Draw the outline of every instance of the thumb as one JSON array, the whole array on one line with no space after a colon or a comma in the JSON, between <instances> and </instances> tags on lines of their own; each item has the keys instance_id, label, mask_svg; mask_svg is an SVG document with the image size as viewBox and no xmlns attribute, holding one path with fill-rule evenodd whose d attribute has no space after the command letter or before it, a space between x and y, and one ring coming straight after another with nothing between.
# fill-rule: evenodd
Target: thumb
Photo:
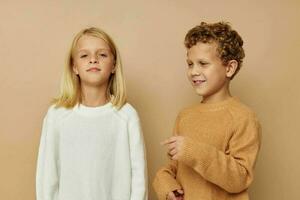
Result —
<instances>
[{"instance_id":1,"label":"thumb","mask_svg":"<svg viewBox=\"0 0 300 200\"><path fill-rule=\"evenodd\" d=\"M182 189L178 189L177 192L181 194L184 194L184 191Z\"/></svg>"},{"instance_id":2,"label":"thumb","mask_svg":"<svg viewBox=\"0 0 300 200\"><path fill-rule=\"evenodd\" d=\"M176 199L176 197L174 193L172 192L170 192L167 197L167 200L172 200Z\"/></svg>"}]
</instances>

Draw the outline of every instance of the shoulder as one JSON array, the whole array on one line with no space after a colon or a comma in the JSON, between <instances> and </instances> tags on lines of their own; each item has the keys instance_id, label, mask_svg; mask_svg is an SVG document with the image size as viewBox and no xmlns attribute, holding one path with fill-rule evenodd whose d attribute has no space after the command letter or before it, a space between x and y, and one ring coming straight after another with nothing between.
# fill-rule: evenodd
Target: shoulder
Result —
<instances>
[{"instance_id":1,"label":"shoulder","mask_svg":"<svg viewBox=\"0 0 300 200\"><path fill-rule=\"evenodd\" d=\"M46 120L47 118L47 121L58 121L63 118L67 115L72 112L73 109L71 107L70 109L63 107L58 107L54 104L49 107L45 117Z\"/></svg>"},{"instance_id":2,"label":"shoulder","mask_svg":"<svg viewBox=\"0 0 300 200\"><path fill-rule=\"evenodd\" d=\"M236 100L232 102L228 108L229 112L231 113L233 117L244 118L253 118L253 119L257 118L256 113L247 105L242 102L238 99L236 99Z\"/></svg>"},{"instance_id":3,"label":"shoulder","mask_svg":"<svg viewBox=\"0 0 300 200\"><path fill-rule=\"evenodd\" d=\"M177 115L177 118L180 118L185 116L189 116L195 114L199 114L199 108L198 110L199 105L197 104L193 104L195 105L189 105L185 107L184 107L181 109L180 110Z\"/></svg>"},{"instance_id":4,"label":"shoulder","mask_svg":"<svg viewBox=\"0 0 300 200\"><path fill-rule=\"evenodd\" d=\"M243 103L239 100L237 100L231 104L228 109L229 113L231 116L233 123L236 126L242 126L251 125L251 124L258 128L261 126L256 113L247 105Z\"/></svg>"},{"instance_id":5,"label":"shoulder","mask_svg":"<svg viewBox=\"0 0 300 200\"><path fill-rule=\"evenodd\" d=\"M123 107L118 110L116 110L117 115L127 121L135 120L139 120L139 118L138 114L136 110L130 103L126 103L126 104L122 106Z\"/></svg>"}]
</instances>

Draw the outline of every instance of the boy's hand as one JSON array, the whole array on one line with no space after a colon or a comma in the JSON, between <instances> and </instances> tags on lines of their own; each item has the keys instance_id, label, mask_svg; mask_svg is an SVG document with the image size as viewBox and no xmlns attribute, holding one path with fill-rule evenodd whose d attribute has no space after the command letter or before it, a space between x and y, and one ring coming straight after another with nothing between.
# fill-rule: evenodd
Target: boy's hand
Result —
<instances>
[{"instance_id":1,"label":"boy's hand","mask_svg":"<svg viewBox=\"0 0 300 200\"><path fill-rule=\"evenodd\" d=\"M167 197L167 200L184 200L184 191L181 189L176 190L171 192L170 191Z\"/></svg>"},{"instance_id":2,"label":"boy's hand","mask_svg":"<svg viewBox=\"0 0 300 200\"><path fill-rule=\"evenodd\" d=\"M183 146L185 138L182 136L172 136L160 144L167 146L168 150L168 154L172 160L178 160L178 157L182 151Z\"/></svg>"}]
</instances>

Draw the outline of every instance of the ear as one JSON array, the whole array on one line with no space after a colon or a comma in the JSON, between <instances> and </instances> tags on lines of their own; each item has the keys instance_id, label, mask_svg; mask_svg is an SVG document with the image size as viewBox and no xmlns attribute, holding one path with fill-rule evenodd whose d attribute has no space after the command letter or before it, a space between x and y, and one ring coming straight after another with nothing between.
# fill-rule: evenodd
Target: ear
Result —
<instances>
[{"instance_id":1,"label":"ear","mask_svg":"<svg viewBox=\"0 0 300 200\"><path fill-rule=\"evenodd\" d=\"M74 65L72 67L74 73L77 75L79 74L77 67Z\"/></svg>"},{"instance_id":2,"label":"ear","mask_svg":"<svg viewBox=\"0 0 300 200\"><path fill-rule=\"evenodd\" d=\"M111 73L111 74L115 74L116 70L116 66L114 65L112 70Z\"/></svg>"},{"instance_id":3,"label":"ear","mask_svg":"<svg viewBox=\"0 0 300 200\"><path fill-rule=\"evenodd\" d=\"M237 70L238 66L238 62L235 60L230 60L226 66L226 77L230 78L234 75Z\"/></svg>"},{"instance_id":4,"label":"ear","mask_svg":"<svg viewBox=\"0 0 300 200\"><path fill-rule=\"evenodd\" d=\"M113 67L112 72L112 74L114 74L116 70L116 60L114 59Z\"/></svg>"}]
</instances>

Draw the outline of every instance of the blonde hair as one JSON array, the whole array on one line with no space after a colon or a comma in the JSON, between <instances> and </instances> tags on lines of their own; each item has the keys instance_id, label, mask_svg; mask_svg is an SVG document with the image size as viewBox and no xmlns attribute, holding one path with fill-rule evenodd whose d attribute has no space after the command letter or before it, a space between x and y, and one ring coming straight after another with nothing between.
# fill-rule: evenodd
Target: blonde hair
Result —
<instances>
[{"instance_id":1,"label":"blonde hair","mask_svg":"<svg viewBox=\"0 0 300 200\"><path fill-rule=\"evenodd\" d=\"M94 36L103 40L107 43L114 57L115 61L115 73L111 74L108 85L107 92L107 96L111 98L111 103L119 110L126 102L126 94L125 81L123 75L121 59L120 54L115 44L108 34L98 28L92 27L85 29L81 30L74 38L69 52L67 58L66 63L62 77L60 88L60 93L57 98L53 99L53 103L58 107L73 108L76 104L80 103L82 98L81 94L80 81L79 77L74 73L73 68L73 54L76 47L79 39L84 35Z\"/></svg>"}]
</instances>

